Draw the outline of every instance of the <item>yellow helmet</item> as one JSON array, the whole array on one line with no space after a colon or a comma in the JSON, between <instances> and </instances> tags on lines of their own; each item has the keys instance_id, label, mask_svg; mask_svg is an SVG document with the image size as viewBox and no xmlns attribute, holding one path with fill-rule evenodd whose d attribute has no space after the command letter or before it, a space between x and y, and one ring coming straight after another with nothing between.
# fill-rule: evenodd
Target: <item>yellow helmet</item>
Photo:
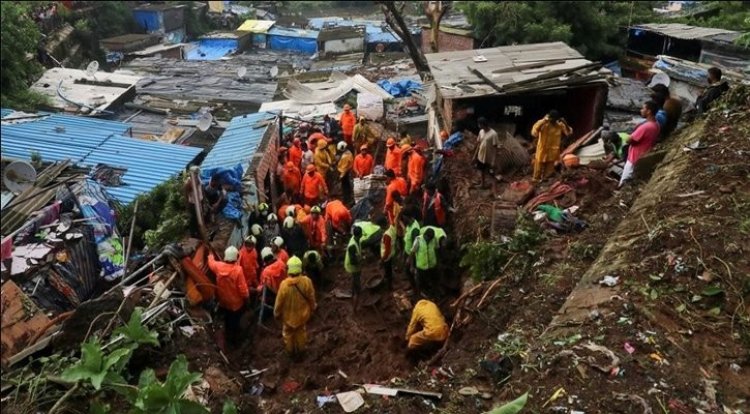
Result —
<instances>
[{"instance_id":1,"label":"yellow helmet","mask_svg":"<svg viewBox=\"0 0 750 414\"><path fill-rule=\"evenodd\" d=\"M297 275L302 273L302 260L296 256L293 256L288 259L287 264L287 270L288 274L293 275Z\"/></svg>"}]
</instances>

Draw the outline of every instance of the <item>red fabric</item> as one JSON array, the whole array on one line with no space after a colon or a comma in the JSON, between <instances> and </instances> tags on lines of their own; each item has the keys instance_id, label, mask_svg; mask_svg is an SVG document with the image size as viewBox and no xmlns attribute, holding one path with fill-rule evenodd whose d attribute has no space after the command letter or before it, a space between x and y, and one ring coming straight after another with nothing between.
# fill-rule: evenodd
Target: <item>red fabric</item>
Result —
<instances>
[{"instance_id":1,"label":"red fabric","mask_svg":"<svg viewBox=\"0 0 750 414\"><path fill-rule=\"evenodd\" d=\"M310 246L314 248L319 248L324 246L327 240L327 235L324 217L318 217L317 221L313 217L311 213L303 219L301 223L300 223L308 239Z\"/></svg>"},{"instance_id":2,"label":"red fabric","mask_svg":"<svg viewBox=\"0 0 750 414\"><path fill-rule=\"evenodd\" d=\"M297 167L291 161L286 164L284 168L282 176L282 181L285 192L290 190L293 194L297 194L300 188L301 184L301 174L299 168ZM284 217L280 215L279 217Z\"/></svg>"},{"instance_id":3,"label":"red fabric","mask_svg":"<svg viewBox=\"0 0 750 414\"><path fill-rule=\"evenodd\" d=\"M399 176L401 175L401 169L402 153L400 149L394 146L392 149L388 149L386 154L384 166L386 170L393 170L396 175Z\"/></svg>"},{"instance_id":4,"label":"red fabric","mask_svg":"<svg viewBox=\"0 0 750 414\"><path fill-rule=\"evenodd\" d=\"M392 246L392 242L391 238L388 234L384 234L382 238L382 242L384 249L383 253L381 255L381 259L383 259L389 257L391 252Z\"/></svg>"},{"instance_id":5,"label":"red fabric","mask_svg":"<svg viewBox=\"0 0 750 414\"><path fill-rule=\"evenodd\" d=\"M289 161L293 163L295 166L299 168L301 164L301 162L303 155L301 148L295 145L292 145L289 150L288 153L288 157Z\"/></svg>"},{"instance_id":6,"label":"red fabric","mask_svg":"<svg viewBox=\"0 0 750 414\"><path fill-rule=\"evenodd\" d=\"M248 248L244 246L240 249L239 256L239 262L244 274L245 280L249 289L254 289L258 283L258 266L259 268L257 250L254 248Z\"/></svg>"},{"instance_id":7,"label":"red fabric","mask_svg":"<svg viewBox=\"0 0 750 414\"><path fill-rule=\"evenodd\" d=\"M287 271L286 264L278 259L266 267L265 267L261 273L259 291L262 290L262 286L267 286L272 292L277 293L281 283L287 276Z\"/></svg>"},{"instance_id":8,"label":"red fabric","mask_svg":"<svg viewBox=\"0 0 750 414\"><path fill-rule=\"evenodd\" d=\"M356 178L361 178L366 176L372 174L374 164L374 160L371 154L363 154L361 153L354 157L353 170Z\"/></svg>"},{"instance_id":9,"label":"red fabric","mask_svg":"<svg viewBox=\"0 0 750 414\"><path fill-rule=\"evenodd\" d=\"M573 187L558 181L551 186L548 191L540 194L535 197L528 202L525 207L528 212L533 212L538 205L549 202L555 199L560 197L569 192L574 190Z\"/></svg>"},{"instance_id":10,"label":"red fabric","mask_svg":"<svg viewBox=\"0 0 750 414\"><path fill-rule=\"evenodd\" d=\"M422 211L423 217L425 217L428 209L431 208L433 209L438 226L442 227L445 223L446 219L446 213L443 204L443 195L436 191L434 195L434 200L430 195L425 192L423 199L423 207ZM432 200L432 206L430 204Z\"/></svg>"},{"instance_id":11,"label":"red fabric","mask_svg":"<svg viewBox=\"0 0 750 414\"><path fill-rule=\"evenodd\" d=\"M245 299L249 298L249 293L242 267L237 262L233 263L228 263L216 260L213 254L209 254L208 261L208 265L212 272L216 275L217 293L219 304L222 308L232 311L236 311L242 308Z\"/></svg>"},{"instance_id":12,"label":"red fabric","mask_svg":"<svg viewBox=\"0 0 750 414\"><path fill-rule=\"evenodd\" d=\"M318 172L314 172L312 176L307 173L303 175L301 186L301 191L306 200L318 200L328 193L328 189L324 177Z\"/></svg>"},{"instance_id":13,"label":"red fabric","mask_svg":"<svg viewBox=\"0 0 750 414\"><path fill-rule=\"evenodd\" d=\"M356 122L355 116L352 111L346 112L348 111L344 111L340 114L339 121L340 125L344 136L349 136L351 141L351 137L353 134L353 130L355 126Z\"/></svg>"},{"instance_id":14,"label":"red fabric","mask_svg":"<svg viewBox=\"0 0 750 414\"><path fill-rule=\"evenodd\" d=\"M646 121L637 127L630 137L627 159L633 165L654 146L659 136L660 128L656 121Z\"/></svg>"},{"instance_id":15,"label":"red fabric","mask_svg":"<svg viewBox=\"0 0 750 414\"><path fill-rule=\"evenodd\" d=\"M352 223L352 217L350 212L342 202L338 200L334 200L327 204L325 210L325 217L326 221L331 221L333 227L340 232L346 232Z\"/></svg>"},{"instance_id":16,"label":"red fabric","mask_svg":"<svg viewBox=\"0 0 750 414\"><path fill-rule=\"evenodd\" d=\"M410 191L414 192L418 191L422 183L424 177L425 157L415 151L410 155L408 162L408 176L410 183L411 188Z\"/></svg>"}]
</instances>

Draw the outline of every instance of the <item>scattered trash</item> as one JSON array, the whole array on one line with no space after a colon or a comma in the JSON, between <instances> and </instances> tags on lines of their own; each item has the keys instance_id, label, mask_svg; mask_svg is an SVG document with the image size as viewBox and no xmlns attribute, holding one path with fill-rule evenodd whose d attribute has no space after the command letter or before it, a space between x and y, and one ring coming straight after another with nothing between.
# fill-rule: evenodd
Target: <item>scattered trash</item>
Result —
<instances>
[{"instance_id":1,"label":"scattered trash","mask_svg":"<svg viewBox=\"0 0 750 414\"><path fill-rule=\"evenodd\" d=\"M635 348L628 342L626 342L624 343L624 347L625 351L629 354L633 354L635 352Z\"/></svg>"},{"instance_id":2,"label":"scattered trash","mask_svg":"<svg viewBox=\"0 0 750 414\"><path fill-rule=\"evenodd\" d=\"M590 311L588 316L590 320L596 320L600 318L601 316L601 314L599 310L598 309L594 309Z\"/></svg>"},{"instance_id":3,"label":"scattered trash","mask_svg":"<svg viewBox=\"0 0 750 414\"><path fill-rule=\"evenodd\" d=\"M191 326L182 326L178 329L187 337L191 337L195 334L196 330L195 327Z\"/></svg>"},{"instance_id":4,"label":"scattered trash","mask_svg":"<svg viewBox=\"0 0 750 414\"><path fill-rule=\"evenodd\" d=\"M468 387L464 387L460 389L459 389L458 393L461 395L466 396L472 396L480 394L480 392L476 387L470 386Z\"/></svg>"},{"instance_id":5,"label":"scattered trash","mask_svg":"<svg viewBox=\"0 0 750 414\"><path fill-rule=\"evenodd\" d=\"M740 365L735 363L733 363L729 365L731 371L738 374L741 369Z\"/></svg>"},{"instance_id":6,"label":"scattered trash","mask_svg":"<svg viewBox=\"0 0 750 414\"><path fill-rule=\"evenodd\" d=\"M582 335L580 334L574 334L567 338L553 342L554 345L559 346L568 346L572 345L576 343L582 339Z\"/></svg>"},{"instance_id":7,"label":"scattered trash","mask_svg":"<svg viewBox=\"0 0 750 414\"><path fill-rule=\"evenodd\" d=\"M658 364L661 365L669 365L669 362L657 352L658 353L652 353L648 356L652 359Z\"/></svg>"},{"instance_id":8,"label":"scattered trash","mask_svg":"<svg viewBox=\"0 0 750 414\"><path fill-rule=\"evenodd\" d=\"M267 368L260 370L254 369L250 371L246 370L240 371L239 373L244 377L247 379L255 377L259 375L268 370L268 368Z\"/></svg>"},{"instance_id":9,"label":"scattered trash","mask_svg":"<svg viewBox=\"0 0 750 414\"><path fill-rule=\"evenodd\" d=\"M480 395L481 398L487 400L492 399L492 394L485 392Z\"/></svg>"},{"instance_id":10,"label":"scattered trash","mask_svg":"<svg viewBox=\"0 0 750 414\"><path fill-rule=\"evenodd\" d=\"M684 146L683 151L687 152L690 151L703 150L707 148L708 148L708 146L704 144L702 144L700 140L696 140L688 145Z\"/></svg>"},{"instance_id":11,"label":"scattered trash","mask_svg":"<svg viewBox=\"0 0 750 414\"><path fill-rule=\"evenodd\" d=\"M504 382L510 379L511 374L513 367L512 361L508 357L503 357L497 361L493 360L484 360L480 362L480 367L489 373L492 377L495 382Z\"/></svg>"},{"instance_id":12,"label":"scattered trash","mask_svg":"<svg viewBox=\"0 0 750 414\"><path fill-rule=\"evenodd\" d=\"M206 369L203 375L204 378L207 382L212 395L216 396L235 395L240 393L240 389L236 382L231 379L222 371L218 368L213 366Z\"/></svg>"},{"instance_id":13,"label":"scattered trash","mask_svg":"<svg viewBox=\"0 0 750 414\"><path fill-rule=\"evenodd\" d=\"M262 394L265 388L263 384L259 383L260 384L253 385L248 393L250 395L254 396L258 396Z\"/></svg>"},{"instance_id":14,"label":"scattered trash","mask_svg":"<svg viewBox=\"0 0 750 414\"><path fill-rule=\"evenodd\" d=\"M348 375L341 370L339 368L338 373L339 375L345 379L348 379Z\"/></svg>"},{"instance_id":15,"label":"scattered trash","mask_svg":"<svg viewBox=\"0 0 750 414\"><path fill-rule=\"evenodd\" d=\"M339 403L346 413L350 413L355 411L364 405L364 400L358 392L354 391L345 392L336 394L335 396L338 400Z\"/></svg>"},{"instance_id":16,"label":"scattered trash","mask_svg":"<svg viewBox=\"0 0 750 414\"><path fill-rule=\"evenodd\" d=\"M650 406L646 401L646 400L639 396L638 395L630 394L613 393L614 398L618 400L625 401L630 401L639 404L643 407L643 414L654 414Z\"/></svg>"},{"instance_id":17,"label":"scattered trash","mask_svg":"<svg viewBox=\"0 0 750 414\"><path fill-rule=\"evenodd\" d=\"M291 381L284 382L281 387L281 388L285 393L290 394L295 392L300 389L301 385L299 382L293 380L289 380Z\"/></svg>"},{"instance_id":18,"label":"scattered trash","mask_svg":"<svg viewBox=\"0 0 750 414\"><path fill-rule=\"evenodd\" d=\"M542 408L546 407L549 403L554 401L563 396L566 395L566 390L562 387L561 387L556 390L548 400L543 404Z\"/></svg>"},{"instance_id":19,"label":"scattered trash","mask_svg":"<svg viewBox=\"0 0 750 414\"><path fill-rule=\"evenodd\" d=\"M606 365L597 364L596 360L593 356L589 356L587 360L588 364L604 373L610 374L614 368L619 367L620 360L613 351L603 346L597 345L591 342L575 348L583 348L595 352L599 352L604 354L610 359L610 363Z\"/></svg>"},{"instance_id":20,"label":"scattered trash","mask_svg":"<svg viewBox=\"0 0 750 414\"><path fill-rule=\"evenodd\" d=\"M614 287L619 281L619 277L615 277L608 275L598 282L601 284L605 285L609 287Z\"/></svg>"},{"instance_id":21,"label":"scattered trash","mask_svg":"<svg viewBox=\"0 0 750 414\"><path fill-rule=\"evenodd\" d=\"M321 408L325 405L329 403L334 403L337 401L337 397L335 395L332 395L328 396L317 396L316 399L317 404L319 408Z\"/></svg>"}]
</instances>

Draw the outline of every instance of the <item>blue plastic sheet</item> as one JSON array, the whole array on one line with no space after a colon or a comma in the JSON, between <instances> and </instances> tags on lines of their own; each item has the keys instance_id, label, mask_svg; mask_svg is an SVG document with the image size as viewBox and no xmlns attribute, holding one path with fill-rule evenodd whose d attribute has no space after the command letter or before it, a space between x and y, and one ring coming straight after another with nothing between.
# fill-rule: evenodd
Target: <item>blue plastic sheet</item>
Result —
<instances>
[{"instance_id":1,"label":"blue plastic sheet","mask_svg":"<svg viewBox=\"0 0 750 414\"><path fill-rule=\"evenodd\" d=\"M101 274L108 282L124 275L124 251L122 241L117 231L115 215L110 203L110 199L100 185L95 181L87 179L76 189L76 196L83 216L91 221L87 222L92 228L101 269Z\"/></svg>"},{"instance_id":2,"label":"blue plastic sheet","mask_svg":"<svg viewBox=\"0 0 750 414\"><path fill-rule=\"evenodd\" d=\"M443 150L452 150L458 146L462 142L464 137L462 132L454 132L443 144ZM442 167L444 155L439 154L434 158L433 165L433 170L432 174L433 178L438 176Z\"/></svg>"},{"instance_id":3,"label":"blue plastic sheet","mask_svg":"<svg viewBox=\"0 0 750 414\"><path fill-rule=\"evenodd\" d=\"M138 25L143 29L148 32L155 31L161 29L161 12L153 10L133 10L133 18Z\"/></svg>"},{"instance_id":4,"label":"blue plastic sheet","mask_svg":"<svg viewBox=\"0 0 750 414\"><path fill-rule=\"evenodd\" d=\"M243 167L238 163L234 168L209 168L201 171L201 180L203 185L207 185L213 176L219 180L220 185L229 185L231 190L227 192L227 203L222 211L222 215L233 220L239 220L242 216L242 198L241 193L242 185L241 181L243 174Z\"/></svg>"},{"instance_id":5,"label":"blue plastic sheet","mask_svg":"<svg viewBox=\"0 0 750 414\"><path fill-rule=\"evenodd\" d=\"M377 85L395 97L402 97L409 96L413 90L418 90L422 89L422 83L412 80L403 80L393 83L388 80L381 80L377 82Z\"/></svg>"}]
</instances>

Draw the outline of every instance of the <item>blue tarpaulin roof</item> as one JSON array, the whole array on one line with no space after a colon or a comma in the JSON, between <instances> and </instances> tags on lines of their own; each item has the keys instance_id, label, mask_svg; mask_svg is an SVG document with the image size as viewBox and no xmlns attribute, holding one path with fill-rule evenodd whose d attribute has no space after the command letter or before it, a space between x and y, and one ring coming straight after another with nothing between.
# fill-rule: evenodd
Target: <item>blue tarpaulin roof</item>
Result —
<instances>
[{"instance_id":1,"label":"blue tarpaulin roof","mask_svg":"<svg viewBox=\"0 0 750 414\"><path fill-rule=\"evenodd\" d=\"M45 162L60 161L68 159L81 166L92 167L99 163L128 169L123 178L124 185L119 187L104 187L121 203L128 204L139 194L147 192L181 171L202 151L198 148L140 140L122 135L131 133L131 126L125 123L98 119L55 114L35 119L28 119L21 121L6 121L0 126L2 138L2 157L30 160L32 151L37 151Z\"/></svg>"},{"instance_id":2,"label":"blue tarpaulin roof","mask_svg":"<svg viewBox=\"0 0 750 414\"><path fill-rule=\"evenodd\" d=\"M187 51L185 59L188 60L218 60L225 56L235 53L238 49L239 41L236 39L202 39L196 42L191 42L192 48Z\"/></svg>"},{"instance_id":3,"label":"blue tarpaulin roof","mask_svg":"<svg viewBox=\"0 0 750 414\"><path fill-rule=\"evenodd\" d=\"M135 21L140 27L148 32L152 31L156 31L162 28L163 13L158 10L133 10L133 17Z\"/></svg>"},{"instance_id":4,"label":"blue tarpaulin roof","mask_svg":"<svg viewBox=\"0 0 750 414\"><path fill-rule=\"evenodd\" d=\"M376 20L358 20L360 19L347 20L340 17L321 17L319 18L312 18L308 20L308 26L315 30L320 30L326 25L334 27L364 26L366 32L365 43L401 43L401 41L387 26L384 22ZM420 27L410 27L411 34L418 34L422 31Z\"/></svg>"},{"instance_id":5,"label":"blue tarpaulin roof","mask_svg":"<svg viewBox=\"0 0 750 414\"><path fill-rule=\"evenodd\" d=\"M271 50L288 50L314 54L317 50L317 43L318 31L273 27L268 32L268 45Z\"/></svg>"},{"instance_id":6,"label":"blue tarpaulin roof","mask_svg":"<svg viewBox=\"0 0 750 414\"><path fill-rule=\"evenodd\" d=\"M256 127L259 122L275 118L274 114L263 112L234 117L229 125L208 154L201 165L202 169L223 167L224 168L232 168L238 164L242 166L243 170L247 171L252 158L260 147L268 126Z\"/></svg>"}]
</instances>

